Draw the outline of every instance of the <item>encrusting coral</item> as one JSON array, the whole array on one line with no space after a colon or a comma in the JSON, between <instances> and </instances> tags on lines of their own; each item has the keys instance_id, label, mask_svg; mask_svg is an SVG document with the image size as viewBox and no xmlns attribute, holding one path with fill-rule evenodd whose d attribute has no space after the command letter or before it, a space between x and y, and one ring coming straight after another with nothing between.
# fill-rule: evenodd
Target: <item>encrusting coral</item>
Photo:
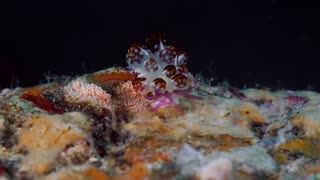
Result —
<instances>
[{"instance_id":1,"label":"encrusting coral","mask_svg":"<svg viewBox=\"0 0 320 180\"><path fill-rule=\"evenodd\" d=\"M70 82L70 83L63 87L63 91L64 97L67 102L78 103L85 103L96 104L107 109L111 109L111 95L107 93L100 87L92 83L88 83L81 79L77 79L75 80Z\"/></svg>"}]
</instances>

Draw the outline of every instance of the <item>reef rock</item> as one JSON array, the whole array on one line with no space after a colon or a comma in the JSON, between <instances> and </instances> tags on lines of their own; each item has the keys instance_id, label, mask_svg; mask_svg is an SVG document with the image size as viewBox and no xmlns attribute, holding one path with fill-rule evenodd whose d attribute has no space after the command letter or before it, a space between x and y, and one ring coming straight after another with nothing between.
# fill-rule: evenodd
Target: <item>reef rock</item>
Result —
<instances>
[{"instance_id":1,"label":"reef rock","mask_svg":"<svg viewBox=\"0 0 320 180\"><path fill-rule=\"evenodd\" d=\"M149 98L136 92L132 82L136 82L137 76L126 69L112 68L72 79L27 88L5 89L0 93L0 179L103 179L107 180L174 179L228 180L233 179L299 179L319 177L320 139L320 94L309 91L275 91L252 89L241 89L219 86L211 86L201 83L186 92L179 90L179 94L172 93L169 97L174 99L174 104L167 103L163 106L154 109L153 103L156 99Z\"/></svg>"}]
</instances>

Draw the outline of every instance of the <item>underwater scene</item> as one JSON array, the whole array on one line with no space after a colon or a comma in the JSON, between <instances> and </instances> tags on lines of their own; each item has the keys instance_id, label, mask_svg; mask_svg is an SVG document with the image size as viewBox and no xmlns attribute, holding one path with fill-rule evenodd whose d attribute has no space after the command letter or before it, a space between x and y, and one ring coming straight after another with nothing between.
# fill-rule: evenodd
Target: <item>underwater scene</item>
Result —
<instances>
[{"instance_id":1,"label":"underwater scene","mask_svg":"<svg viewBox=\"0 0 320 180\"><path fill-rule=\"evenodd\" d=\"M0 180L14 179L73 180L210 180L309 180L320 179L320 52L319 9L312 3L280 0L264 1L215 1L173 0L151 1L143 0L131 1L125 0L97 2L83 0L74 2L68 1L31 1L16 1L14 14L3 23L7 27L14 26L14 30L8 29L3 38L4 48L0 55Z\"/></svg>"}]
</instances>

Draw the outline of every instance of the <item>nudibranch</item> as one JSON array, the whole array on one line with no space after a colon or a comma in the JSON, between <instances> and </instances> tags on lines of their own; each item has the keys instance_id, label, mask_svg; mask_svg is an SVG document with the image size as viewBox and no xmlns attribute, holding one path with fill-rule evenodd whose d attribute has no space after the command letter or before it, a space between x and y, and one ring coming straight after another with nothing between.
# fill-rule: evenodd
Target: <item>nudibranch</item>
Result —
<instances>
[{"instance_id":1,"label":"nudibranch","mask_svg":"<svg viewBox=\"0 0 320 180\"><path fill-rule=\"evenodd\" d=\"M197 83L192 74L188 72L187 65L187 58L186 54L174 46L170 46L166 45L166 41L160 33L150 35L150 37L146 39L146 47L135 45L129 48L126 57L127 62L129 66L129 70L133 71L136 75L132 82L133 87L136 92L143 94L145 98L152 101L152 111L156 110L164 106L175 106L180 112L179 101L179 97L183 96L188 98L201 99L200 97L191 94Z\"/></svg>"}]
</instances>

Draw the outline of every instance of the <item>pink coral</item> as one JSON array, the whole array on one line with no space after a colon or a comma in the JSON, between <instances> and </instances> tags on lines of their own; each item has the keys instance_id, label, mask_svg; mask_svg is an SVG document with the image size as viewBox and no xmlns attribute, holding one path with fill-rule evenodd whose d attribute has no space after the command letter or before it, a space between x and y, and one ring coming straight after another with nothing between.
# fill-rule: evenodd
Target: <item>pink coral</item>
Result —
<instances>
[{"instance_id":1,"label":"pink coral","mask_svg":"<svg viewBox=\"0 0 320 180\"><path fill-rule=\"evenodd\" d=\"M88 83L81 79L78 79L71 82L66 86L63 89L64 93L64 97L66 101L76 103L87 103L96 104L108 109L112 108L111 107L111 95L107 93L100 87L92 83Z\"/></svg>"},{"instance_id":2,"label":"pink coral","mask_svg":"<svg viewBox=\"0 0 320 180\"><path fill-rule=\"evenodd\" d=\"M304 97L291 95L287 97L286 96L285 101L286 103L291 106L302 105L303 105L309 101L309 99Z\"/></svg>"},{"instance_id":3,"label":"pink coral","mask_svg":"<svg viewBox=\"0 0 320 180\"><path fill-rule=\"evenodd\" d=\"M127 57L127 61L129 68L137 74L136 78L132 82L133 88L139 93L145 95L146 99L154 101L152 110L156 110L163 106L174 106L181 110L178 106L178 97L181 96L192 98L201 99L200 98L190 94L195 86L196 82L192 75L188 71L186 64L187 64L187 59L186 54L181 51L177 48L173 46L167 46L165 41L159 32L150 36L146 41L147 47L143 47L135 45L128 49Z\"/></svg>"}]
</instances>

